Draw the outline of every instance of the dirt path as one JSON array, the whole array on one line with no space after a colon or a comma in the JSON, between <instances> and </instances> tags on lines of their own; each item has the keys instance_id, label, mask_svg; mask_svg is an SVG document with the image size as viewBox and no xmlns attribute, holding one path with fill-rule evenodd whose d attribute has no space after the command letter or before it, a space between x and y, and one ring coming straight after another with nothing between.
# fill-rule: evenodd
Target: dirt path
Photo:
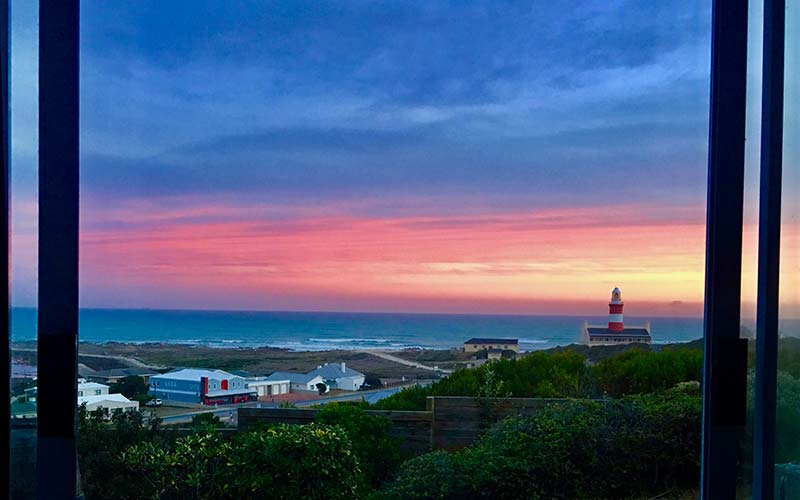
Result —
<instances>
[{"instance_id":1,"label":"dirt path","mask_svg":"<svg viewBox=\"0 0 800 500\"><path fill-rule=\"evenodd\" d=\"M362 350L358 352L363 352L386 360L413 367L429 371L440 372L444 374L451 374L454 370L443 369L422 364L417 362L404 359L387 353L387 352L375 350Z\"/></svg>"}]
</instances>

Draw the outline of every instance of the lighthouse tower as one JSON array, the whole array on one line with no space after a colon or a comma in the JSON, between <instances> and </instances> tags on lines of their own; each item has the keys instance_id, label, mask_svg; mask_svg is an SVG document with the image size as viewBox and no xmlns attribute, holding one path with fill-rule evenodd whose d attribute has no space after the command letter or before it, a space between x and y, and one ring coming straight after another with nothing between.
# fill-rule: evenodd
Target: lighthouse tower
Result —
<instances>
[{"instance_id":1,"label":"lighthouse tower","mask_svg":"<svg viewBox=\"0 0 800 500\"><path fill-rule=\"evenodd\" d=\"M623 319L623 309L624 305L619 288L614 288L611 295L611 300L609 304L609 316L608 329L612 332L623 332L625 329Z\"/></svg>"}]
</instances>

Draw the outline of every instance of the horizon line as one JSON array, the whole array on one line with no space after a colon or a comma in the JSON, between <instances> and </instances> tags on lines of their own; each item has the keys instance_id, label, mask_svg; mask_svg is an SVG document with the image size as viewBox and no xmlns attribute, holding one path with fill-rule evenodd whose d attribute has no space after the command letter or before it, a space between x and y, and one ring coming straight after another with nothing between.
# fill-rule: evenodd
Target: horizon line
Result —
<instances>
[{"instance_id":1,"label":"horizon line","mask_svg":"<svg viewBox=\"0 0 800 500\"><path fill-rule=\"evenodd\" d=\"M585 317L596 318L607 316L607 314L578 313L570 314L514 313L469 312L444 312L382 311L336 310L282 309L221 309L189 308L163 308L141 307L109 307L99 306L85 307L81 306L78 310L125 311L147 311L178 312L251 313L326 314L392 315L441 316L483 316L494 317L501 316L524 317L569 317L580 318ZM698 315L649 315L645 316L635 315L626 316L639 319L648 317L663 318L704 319L704 314ZM12 305L10 309L29 309L38 310L38 306L18 305Z\"/></svg>"}]
</instances>

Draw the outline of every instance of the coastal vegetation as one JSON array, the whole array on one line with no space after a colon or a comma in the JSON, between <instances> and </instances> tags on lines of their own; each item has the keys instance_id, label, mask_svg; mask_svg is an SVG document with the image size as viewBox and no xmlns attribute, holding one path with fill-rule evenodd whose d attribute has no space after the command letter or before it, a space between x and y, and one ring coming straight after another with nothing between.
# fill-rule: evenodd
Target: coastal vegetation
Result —
<instances>
[{"instance_id":1,"label":"coastal vegetation","mask_svg":"<svg viewBox=\"0 0 800 500\"><path fill-rule=\"evenodd\" d=\"M662 493L672 490L684 491L695 487L699 479L701 405L699 395L669 390L665 393L629 397L602 403L590 401L573 401L551 406L530 417L512 417L496 424L474 445L456 453L437 451L414 458L404 463L395 478L375 496L384 500L493 498L516 499L615 499Z\"/></svg>"},{"instance_id":2,"label":"coastal vegetation","mask_svg":"<svg viewBox=\"0 0 800 500\"><path fill-rule=\"evenodd\" d=\"M430 396L478 396L490 377L496 379L495 384L502 384L503 396L543 398L586 398L619 397L627 395L650 393L668 389L682 382L700 382L702 371L702 352L697 349L679 348L664 349L658 352L633 348L591 365L580 353L570 350L551 352L538 351L515 359L494 361L475 369L462 369L428 387L417 387L406 389L380 401L374 406L378 409L393 410L424 410L426 398Z\"/></svg>"},{"instance_id":3,"label":"coastal vegetation","mask_svg":"<svg viewBox=\"0 0 800 500\"><path fill-rule=\"evenodd\" d=\"M258 427L242 432L223 428L211 414L193 420L191 430L164 429L157 418L146 423L140 413L114 413L107 422L102 415L81 413L79 433L81 480L86 498L330 498L363 498L373 500L438 498L629 499L685 499L696 495L700 455L701 389L702 352L692 348L667 348L660 351L631 349L590 362L577 349L530 353L515 360L494 361L472 370L461 370L427 387L410 387L372 406L365 403L332 403L321 408L312 424ZM457 451L433 451L415 456L406 455L393 435L390 419L364 412L368 409L421 410L428 396L468 396L484 399L514 397L557 398L534 415L515 415L495 423L489 422L473 444ZM800 459L800 378L795 365L779 372L777 416L779 439L776 452L779 463ZM800 347L800 343L782 343L781 349ZM752 441L751 428L742 442ZM752 414L752 376L749 397Z\"/></svg>"}]
</instances>

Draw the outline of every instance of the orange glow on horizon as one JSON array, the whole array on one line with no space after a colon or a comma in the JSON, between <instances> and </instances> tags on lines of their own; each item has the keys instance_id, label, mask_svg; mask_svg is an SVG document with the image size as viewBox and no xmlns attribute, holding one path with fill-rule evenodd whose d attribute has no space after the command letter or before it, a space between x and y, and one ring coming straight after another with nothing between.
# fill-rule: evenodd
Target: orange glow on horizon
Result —
<instances>
[{"instance_id":1,"label":"orange glow on horizon","mask_svg":"<svg viewBox=\"0 0 800 500\"><path fill-rule=\"evenodd\" d=\"M82 286L92 289L131 288L156 297L164 293L189 296L203 308L217 304L220 297L247 308L274 309L276 295L287 298L279 308L297 298L299 308L309 308L306 301L321 303L320 308L348 308L352 310L399 309L449 312L580 313L594 310L603 315L602 303L614 285L622 287L629 303L628 314L699 315L702 311L704 240L704 221L669 221L667 217L646 219L646 207L608 207L600 209L568 209L472 216L398 217L311 216L294 220L202 222L192 223L148 217L143 228L82 231ZM104 215L119 220L136 220L133 212Z\"/></svg>"}]
</instances>

